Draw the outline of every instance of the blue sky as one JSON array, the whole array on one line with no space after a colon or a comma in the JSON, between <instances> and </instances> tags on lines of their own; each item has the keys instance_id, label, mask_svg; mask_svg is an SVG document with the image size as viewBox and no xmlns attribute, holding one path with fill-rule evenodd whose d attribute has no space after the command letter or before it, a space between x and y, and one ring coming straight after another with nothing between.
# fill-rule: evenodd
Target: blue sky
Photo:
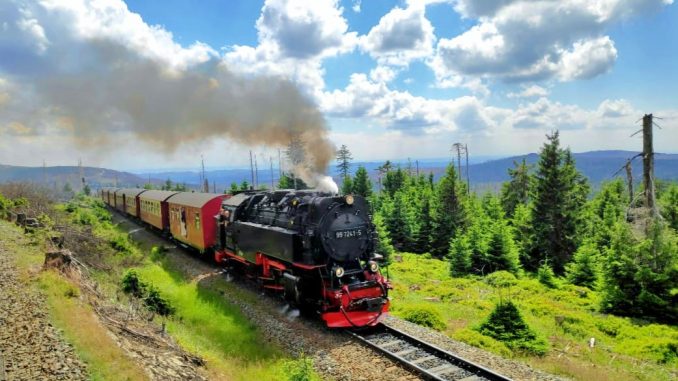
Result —
<instances>
[{"instance_id":1,"label":"blue sky","mask_svg":"<svg viewBox=\"0 0 678 381\"><path fill-rule=\"evenodd\" d=\"M202 154L209 163L247 164L249 149L263 157L276 155L277 149L286 145L287 133L316 137L304 143L311 161L325 162L328 154L314 148L347 144L358 160L445 157L454 141L467 142L472 154L498 156L538 151L545 134L558 128L565 143L575 151L602 149L639 149L639 141L628 138L642 114L652 112L664 118L654 146L665 152L678 152L678 68L678 10L672 0L490 0L481 2L470 0L351 0L181 1L105 0L76 2L11 0L0 6L0 93L0 163L38 165L44 159L63 165L75 160L73 152L95 164L118 168L183 167L187 151L193 161ZM311 123L305 111L312 108ZM251 131L262 131L258 140Z\"/></svg>"}]
</instances>

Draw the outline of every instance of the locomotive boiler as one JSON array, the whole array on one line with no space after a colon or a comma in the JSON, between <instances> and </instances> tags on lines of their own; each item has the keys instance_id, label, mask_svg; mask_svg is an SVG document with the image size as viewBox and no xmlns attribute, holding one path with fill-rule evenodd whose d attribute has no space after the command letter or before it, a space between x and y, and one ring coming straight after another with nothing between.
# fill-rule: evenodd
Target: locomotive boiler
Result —
<instances>
[{"instance_id":1,"label":"locomotive boiler","mask_svg":"<svg viewBox=\"0 0 678 381\"><path fill-rule=\"evenodd\" d=\"M374 252L378 238L370 214L369 205L362 196L335 196L315 191L299 191L281 190L268 192L249 192L238 194L222 202L222 209L218 217L218 229L215 259L230 266L244 267L254 274L265 288L281 292L290 303L302 309L317 311L329 327L363 327L377 324L389 309L388 291L390 285L380 272L379 265L380 256Z\"/></svg>"}]
</instances>

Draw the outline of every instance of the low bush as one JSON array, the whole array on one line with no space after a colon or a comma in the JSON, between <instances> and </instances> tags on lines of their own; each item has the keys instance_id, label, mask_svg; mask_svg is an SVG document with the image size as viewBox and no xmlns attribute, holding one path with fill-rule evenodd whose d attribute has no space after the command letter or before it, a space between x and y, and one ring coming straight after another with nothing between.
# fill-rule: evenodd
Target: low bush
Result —
<instances>
[{"instance_id":1,"label":"low bush","mask_svg":"<svg viewBox=\"0 0 678 381\"><path fill-rule=\"evenodd\" d=\"M121 282L122 286L122 291L126 293L131 294L136 297L141 298L145 294L144 285L139 278L137 272L133 269L131 269L126 271L123 275Z\"/></svg>"},{"instance_id":2,"label":"low bush","mask_svg":"<svg viewBox=\"0 0 678 381\"><path fill-rule=\"evenodd\" d=\"M545 265L540 266L537 273L537 280L544 285L549 288L558 288L558 284L556 278L552 269L548 264L543 264Z\"/></svg>"},{"instance_id":3,"label":"low bush","mask_svg":"<svg viewBox=\"0 0 678 381\"><path fill-rule=\"evenodd\" d=\"M137 273L133 268L125 272L121 281L121 287L122 291L142 300L149 310L162 316L166 316L171 315L175 312L175 308L171 305L169 301L160 294L159 290L152 285L148 285L140 279Z\"/></svg>"},{"instance_id":4,"label":"low bush","mask_svg":"<svg viewBox=\"0 0 678 381\"><path fill-rule=\"evenodd\" d=\"M118 234L111 238L109 242L112 248L120 253L127 254L131 253L132 249L132 245L129 241L127 237L122 235Z\"/></svg>"},{"instance_id":5,"label":"low bush","mask_svg":"<svg viewBox=\"0 0 678 381\"><path fill-rule=\"evenodd\" d=\"M439 312L430 306L424 305L420 305L418 306L412 307L405 309L401 315L404 319L413 323L440 331L446 330L446 326Z\"/></svg>"},{"instance_id":6,"label":"low bush","mask_svg":"<svg viewBox=\"0 0 678 381\"><path fill-rule=\"evenodd\" d=\"M508 347L514 351L533 355L542 356L547 353L547 344L544 339L537 337L536 333L532 331L525 322L516 306L510 301L498 304L487 320L478 327L478 330L481 334L489 336L504 343Z\"/></svg>"},{"instance_id":7,"label":"low bush","mask_svg":"<svg viewBox=\"0 0 678 381\"><path fill-rule=\"evenodd\" d=\"M318 379L314 376L313 363L312 359L311 359L302 355L301 358L297 360L291 360L284 363L283 368L286 377L288 381L315 381Z\"/></svg>"}]
</instances>

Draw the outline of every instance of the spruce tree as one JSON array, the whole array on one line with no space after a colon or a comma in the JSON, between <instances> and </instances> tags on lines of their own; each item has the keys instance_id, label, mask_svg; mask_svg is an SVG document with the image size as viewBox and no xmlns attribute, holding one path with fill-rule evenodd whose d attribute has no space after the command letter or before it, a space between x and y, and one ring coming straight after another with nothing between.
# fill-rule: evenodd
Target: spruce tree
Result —
<instances>
[{"instance_id":1,"label":"spruce tree","mask_svg":"<svg viewBox=\"0 0 678 381\"><path fill-rule=\"evenodd\" d=\"M573 261L566 266L568 281L573 284L594 289L599 276L600 268L599 270L600 253L595 242L587 241L580 246L575 253Z\"/></svg>"},{"instance_id":2,"label":"spruce tree","mask_svg":"<svg viewBox=\"0 0 678 381\"><path fill-rule=\"evenodd\" d=\"M231 195L232 194L236 193L241 190L240 189L237 183L238 182L232 182L230 185L229 191Z\"/></svg>"},{"instance_id":3,"label":"spruce tree","mask_svg":"<svg viewBox=\"0 0 678 381\"><path fill-rule=\"evenodd\" d=\"M393 197L396 192L404 187L407 181L406 176L407 176L405 171L398 167L396 171L388 171L383 182L384 188L389 196Z\"/></svg>"},{"instance_id":4,"label":"spruce tree","mask_svg":"<svg viewBox=\"0 0 678 381\"><path fill-rule=\"evenodd\" d=\"M678 232L678 184L671 184L669 188L661 194L660 204L662 208L661 214L666 220L671 228Z\"/></svg>"},{"instance_id":5,"label":"spruce tree","mask_svg":"<svg viewBox=\"0 0 678 381\"><path fill-rule=\"evenodd\" d=\"M531 179L528 166L524 157L520 163L514 161L514 169L509 168L508 171L510 178L510 180L502 185L501 200L506 215L512 216L516 207L520 204L527 205L529 199L529 195Z\"/></svg>"},{"instance_id":6,"label":"spruce tree","mask_svg":"<svg viewBox=\"0 0 678 381\"><path fill-rule=\"evenodd\" d=\"M461 198L465 191L458 181L454 165L450 163L446 170L446 174L442 177L437 186L435 197L436 201L433 213L433 220L434 232L431 244L431 254L440 258L446 256L450 247L450 242L459 229L463 227L465 214Z\"/></svg>"},{"instance_id":7,"label":"spruce tree","mask_svg":"<svg viewBox=\"0 0 678 381\"><path fill-rule=\"evenodd\" d=\"M533 216L539 216L533 220L534 238L534 244L527 264L530 269L535 269L545 262L551 263L556 274L564 273L565 265L571 258L577 246L577 225L588 188L584 178L577 172L570 154L560 148L559 134L557 130L553 135L547 135L547 141L542 148L535 178L535 187L533 209Z\"/></svg>"},{"instance_id":8,"label":"spruce tree","mask_svg":"<svg viewBox=\"0 0 678 381\"><path fill-rule=\"evenodd\" d=\"M487 253L484 260L488 269L487 273L503 270L508 271L514 274L518 273L520 266L518 250L516 247L511 229L502 221L494 223L488 244Z\"/></svg>"},{"instance_id":9,"label":"spruce tree","mask_svg":"<svg viewBox=\"0 0 678 381\"><path fill-rule=\"evenodd\" d=\"M364 197L370 197L372 193L372 184L369 178L367 171L364 166L359 166L356 172L355 177L353 183L353 193L360 195Z\"/></svg>"},{"instance_id":10,"label":"spruce tree","mask_svg":"<svg viewBox=\"0 0 678 381\"><path fill-rule=\"evenodd\" d=\"M377 236L377 240L375 249L376 253L381 255L384 257L383 264L388 265L395 250L391 242L391 240L385 225L384 219L381 213L376 213L373 217L373 223L374 223Z\"/></svg>"},{"instance_id":11,"label":"spruce tree","mask_svg":"<svg viewBox=\"0 0 678 381\"><path fill-rule=\"evenodd\" d=\"M353 158L349 150L346 145L342 145L338 151L337 150L337 155L336 159L338 164L337 163L337 168L342 178L346 178L349 176L351 161Z\"/></svg>"},{"instance_id":12,"label":"spruce tree","mask_svg":"<svg viewBox=\"0 0 678 381\"><path fill-rule=\"evenodd\" d=\"M353 182L350 176L345 176L343 179L341 191L343 195L351 194L353 193L354 185L353 187Z\"/></svg>"},{"instance_id":13,"label":"spruce tree","mask_svg":"<svg viewBox=\"0 0 678 381\"><path fill-rule=\"evenodd\" d=\"M450 245L449 257L450 265L450 272L453 277L461 277L471 273L472 267L471 259L472 253L472 248L468 236L464 234L460 234L453 239Z\"/></svg>"},{"instance_id":14,"label":"spruce tree","mask_svg":"<svg viewBox=\"0 0 678 381\"><path fill-rule=\"evenodd\" d=\"M388 211L385 217L385 223L394 248L399 251L407 250L409 244L413 241L412 228L412 221L403 205L405 205L402 192L397 192L390 205L384 209Z\"/></svg>"},{"instance_id":15,"label":"spruce tree","mask_svg":"<svg viewBox=\"0 0 678 381\"><path fill-rule=\"evenodd\" d=\"M513 218L509 221L515 233L514 235L519 253L520 260L523 266L528 266L531 261L530 255L533 245L533 234L531 208L528 205L518 204L514 211Z\"/></svg>"},{"instance_id":16,"label":"spruce tree","mask_svg":"<svg viewBox=\"0 0 678 381\"><path fill-rule=\"evenodd\" d=\"M431 247L430 245L433 228L430 209L430 201L427 196L422 202L422 206L419 214L418 215L419 226L415 236L414 251L417 253L425 253L429 252Z\"/></svg>"}]
</instances>

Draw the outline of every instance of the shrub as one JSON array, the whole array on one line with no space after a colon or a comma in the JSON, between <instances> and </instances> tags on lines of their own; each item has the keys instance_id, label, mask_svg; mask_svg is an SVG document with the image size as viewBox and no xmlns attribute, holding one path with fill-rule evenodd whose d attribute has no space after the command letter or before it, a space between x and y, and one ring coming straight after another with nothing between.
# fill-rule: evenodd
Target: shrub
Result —
<instances>
[{"instance_id":1,"label":"shrub","mask_svg":"<svg viewBox=\"0 0 678 381\"><path fill-rule=\"evenodd\" d=\"M557 288L558 286L555 275L552 268L548 264L544 264L539 267L537 274L537 277L540 283L544 285L549 288Z\"/></svg>"},{"instance_id":2,"label":"shrub","mask_svg":"<svg viewBox=\"0 0 678 381\"><path fill-rule=\"evenodd\" d=\"M297 360L292 360L285 362L283 368L288 381L314 381L317 379L314 375L313 366L313 360L302 355L301 358Z\"/></svg>"},{"instance_id":3,"label":"shrub","mask_svg":"<svg viewBox=\"0 0 678 381\"><path fill-rule=\"evenodd\" d=\"M122 235L115 235L109 242L112 248L118 252L126 254L130 253L132 249L132 245L126 237Z\"/></svg>"},{"instance_id":4,"label":"shrub","mask_svg":"<svg viewBox=\"0 0 678 381\"><path fill-rule=\"evenodd\" d=\"M175 308L171 305L169 301L161 296L159 292L155 287L151 286L146 286L147 294L144 300L145 305L152 311L162 316L167 316L172 314L175 312Z\"/></svg>"},{"instance_id":5,"label":"shrub","mask_svg":"<svg viewBox=\"0 0 678 381\"><path fill-rule=\"evenodd\" d=\"M515 351L541 356L545 355L547 351L547 343L543 339L538 337L528 326L525 322L516 306L510 301L496 305L495 309L488 318L478 329L481 334L489 336L504 343L511 349Z\"/></svg>"},{"instance_id":6,"label":"shrub","mask_svg":"<svg viewBox=\"0 0 678 381\"><path fill-rule=\"evenodd\" d=\"M145 286L138 277L137 273L134 269L130 269L125 272L122 278L122 291L126 293L131 294L137 298L141 298L145 292L144 288Z\"/></svg>"},{"instance_id":7,"label":"shrub","mask_svg":"<svg viewBox=\"0 0 678 381\"><path fill-rule=\"evenodd\" d=\"M443 322L442 318L437 310L430 306L422 305L409 308L403 311L402 318L415 324L441 331L442 331L446 328L446 324Z\"/></svg>"}]
</instances>

